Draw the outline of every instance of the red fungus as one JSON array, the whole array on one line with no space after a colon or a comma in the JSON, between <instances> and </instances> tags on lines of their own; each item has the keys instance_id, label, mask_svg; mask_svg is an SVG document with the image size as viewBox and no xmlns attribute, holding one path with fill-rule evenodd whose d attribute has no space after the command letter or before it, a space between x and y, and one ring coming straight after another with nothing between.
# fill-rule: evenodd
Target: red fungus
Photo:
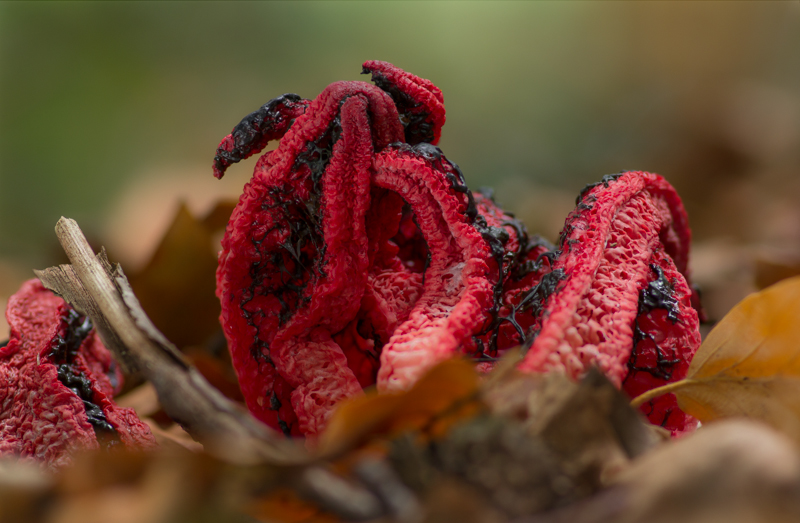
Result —
<instances>
[{"instance_id":1,"label":"red fungus","mask_svg":"<svg viewBox=\"0 0 800 523\"><path fill-rule=\"evenodd\" d=\"M148 426L140 420L132 409L118 407L111 398L122 387L122 374L97 336L90 322L35 280L29 280L9 300L6 315L10 328L10 339L5 347L0 348L0 438L0 455L11 455L40 462L53 469L68 464L73 450L104 448L120 445L137 449L155 447L155 441Z\"/></svg>"},{"instance_id":2,"label":"red fungus","mask_svg":"<svg viewBox=\"0 0 800 523\"><path fill-rule=\"evenodd\" d=\"M217 292L222 304L221 320L247 405L256 417L289 435L316 434L323 428L336 403L375 383L382 392L405 389L434 364L457 353L473 357L484 371L512 345L532 345L521 367L531 373L561 368L575 377L596 363L630 393L681 377L697 344L697 314L691 306L685 277L689 235L683 208L671 187L658 176L636 172L607 178L586 190L567 222L559 250L537 237L529 238L524 226L484 195L472 195L459 168L436 147L445 119L442 92L431 83L381 61L363 64L377 87L361 82L335 82L311 102L285 94L244 119L220 145L214 166L217 177L231 164L262 149L270 139L282 139L277 149L260 158L226 229L217 276ZM686 425L674 404L660 400L647 406L652 419L676 430Z\"/></svg>"},{"instance_id":3,"label":"red fungus","mask_svg":"<svg viewBox=\"0 0 800 523\"><path fill-rule=\"evenodd\" d=\"M377 379L379 350L383 349L379 385L389 389L408 386L427 366L452 353L483 324L483 311L492 307L492 293L498 274L489 275L493 251L479 230L474 202L457 167L445 159L434 145L445 119L441 93L434 85L383 62L368 62L363 66L381 88L361 82L338 82L325 89L292 124L276 150L263 156L232 217L224 238L217 279L222 308L221 318L248 407L257 417L290 435L318 433L337 401L356 395ZM413 353L424 357L425 365L398 363ZM423 327L439 330L423 343L417 330ZM401 340L404 331L414 332L414 340ZM286 121L280 112L265 111L268 120L276 115ZM278 128L272 121L265 121L260 128ZM411 345L429 348L414 352Z\"/></svg>"},{"instance_id":4,"label":"red fungus","mask_svg":"<svg viewBox=\"0 0 800 523\"><path fill-rule=\"evenodd\" d=\"M436 363L457 353L467 340L479 331L487 311L494 307L494 288L500 279L496 260L492 260L492 248L481 233L490 229L484 220L476 227L477 209L457 167L446 159L436 147L426 144L413 147L405 145L394 146L376 156L374 182L377 186L396 191L411 207L431 255L421 295L409 315L409 319L398 326L383 348L378 376L379 390L389 391L405 389Z\"/></svg>"},{"instance_id":5,"label":"red fungus","mask_svg":"<svg viewBox=\"0 0 800 523\"><path fill-rule=\"evenodd\" d=\"M287 93L268 102L259 109L246 117L233 129L232 133L224 138L219 145L214 160L214 176L220 179L228 167L261 151L270 141L281 138L292 124L295 118L304 113L310 101L302 99L296 94Z\"/></svg>"},{"instance_id":6,"label":"red fungus","mask_svg":"<svg viewBox=\"0 0 800 523\"><path fill-rule=\"evenodd\" d=\"M633 396L684 376L693 355L700 343L698 313L693 307L687 269L690 235L686 213L674 189L660 176L643 172L624 172L587 187L579 196L576 209L569 215L561 235L560 250L554 253L552 267L544 294L535 306L540 310L535 337L519 369L530 372L545 372L557 369L577 378L592 365L598 365L614 383ZM642 407L651 421L675 432L692 428L695 423L679 410L673 395L668 395L652 401Z\"/></svg>"},{"instance_id":7,"label":"red fungus","mask_svg":"<svg viewBox=\"0 0 800 523\"><path fill-rule=\"evenodd\" d=\"M364 219L369 207L371 164L374 149L402 139L403 129L391 98L378 88L359 82L339 82L328 87L293 124L276 150L260 158L253 178L247 185L226 229L217 277L217 291L222 303L222 322L247 405L257 417L289 434L312 433L319 431L327 413L338 400L358 394L362 389L332 335L342 330L358 313L368 270L368 245Z\"/></svg>"}]
</instances>

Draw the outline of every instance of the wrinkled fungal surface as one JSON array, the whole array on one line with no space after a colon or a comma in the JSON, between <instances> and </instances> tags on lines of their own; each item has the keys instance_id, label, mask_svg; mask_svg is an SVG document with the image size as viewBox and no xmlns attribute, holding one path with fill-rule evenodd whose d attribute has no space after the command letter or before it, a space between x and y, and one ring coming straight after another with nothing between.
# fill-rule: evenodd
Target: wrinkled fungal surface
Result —
<instances>
[{"instance_id":1,"label":"wrinkled fungal surface","mask_svg":"<svg viewBox=\"0 0 800 523\"><path fill-rule=\"evenodd\" d=\"M261 420L291 436L319 434L336 404L375 384L384 393L406 389L437 362L459 354L473 359L486 372L505 351L520 344L528 348L521 368L530 372L564 371L575 378L596 364L631 395L683 376L698 342L697 319L686 277L689 232L683 207L671 187L659 176L642 172L613 175L583 190L557 246L527 232L523 224L497 206L490 194L471 193L459 168L436 147L445 119L442 92L431 83L385 62L370 61L362 67L375 83L336 82L311 101L286 93L245 118L219 145L213 171L220 178L228 166L263 149L270 140L281 140L276 149L261 156L232 216L221 245L216 289L222 305L221 321L248 408ZM678 432L691 423L668 398L644 406L651 420Z\"/></svg>"},{"instance_id":2,"label":"wrinkled fungal surface","mask_svg":"<svg viewBox=\"0 0 800 523\"><path fill-rule=\"evenodd\" d=\"M140 420L132 409L117 407L112 398L122 387L122 373L96 334L90 320L79 314L61 299L43 287L39 280L29 280L9 299L6 316L10 329L10 340L0 351L0 456L17 456L23 459L37 461L50 468L57 468L70 463L73 450L121 447L137 449L152 448L156 444L148 426Z\"/></svg>"},{"instance_id":3,"label":"wrinkled fungal surface","mask_svg":"<svg viewBox=\"0 0 800 523\"><path fill-rule=\"evenodd\" d=\"M633 397L653 388L683 378L700 341L698 312L693 305L699 303L688 282L687 267L690 239L687 215L677 193L661 176L645 172L625 172L603 178L601 182L589 186L578 196L577 207L568 217L561 235L559 249L553 253L551 261L552 290L536 304L541 310L529 343L530 347L519 369L529 372L563 371L576 379L592 365L598 365L613 382ZM678 409L674 396L667 395L645 404L642 409L652 422L677 433L692 428L697 424Z\"/></svg>"}]
</instances>

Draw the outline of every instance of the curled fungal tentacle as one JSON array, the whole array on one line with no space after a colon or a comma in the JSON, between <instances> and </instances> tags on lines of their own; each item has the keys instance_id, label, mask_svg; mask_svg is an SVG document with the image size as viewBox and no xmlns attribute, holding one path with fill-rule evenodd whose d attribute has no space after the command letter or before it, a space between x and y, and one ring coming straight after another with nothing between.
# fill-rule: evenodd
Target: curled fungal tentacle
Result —
<instances>
[{"instance_id":1,"label":"curled fungal tentacle","mask_svg":"<svg viewBox=\"0 0 800 523\"><path fill-rule=\"evenodd\" d=\"M244 118L234 128L230 135L226 136L219 145L214 160L214 174L216 178L221 178L229 166L260 152L269 142L280 138L285 134L296 118L304 113L308 105L308 101L295 94L288 93L271 100L258 109Z\"/></svg>"},{"instance_id":2,"label":"curled fungal tentacle","mask_svg":"<svg viewBox=\"0 0 800 523\"><path fill-rule=\"evenodd\" d=\"M368 61L363 64L362 74L371 74L371 78L375 85L390 94L396 105L405 129L405 141L412 146L425 141L436 146L441 134L441 129L445 122L445 113L443 97L440 89L428 80L422 79L399 68L387 62L377 61Z\"/></svg>"},{"instance_id":3,"label":"curled fungal tentacle","mask_svg":"<svg viewBox=\"0 0 800 523\"><path fill-rule=\"evenodd\" d=\"M222 307L222 321L247 405L258 418L293 435L319 432L337 401L360 393L360 384L347 365L345 354L332 337L348 324L357 313L365 287L369 244L365 230L365 216L370 204L370 168L374 147L381 148L402 138L402 127L391 98L377 87L361 82L338 82L328 87L295 122L266 162L261 162L233 214L224 238L217 278Z\"/></svg>"},{"instance_id":4,"label":"curled fungal tentacle","mask_svg":"<svg viewBox=\"0 0 800 523\"><path fill-rule=\"evenodd\" d=\"M687 265L690 236L685 210L673 188L661 176L643 172L623 172L591 185L580 194L578 207L568 216L561 238L559 250L553 255L552 270L560 275L552 292L540 298L540 311L535 329L539 332L520 367L522 371L541 372L559 369L576 378L593 365L599 366L614 383L633 393L682 378L700 342L697 310L692 307ZM675 399L667 397L659 405L647 404L645 409L651 420L676 432L691 428L693 422L682 415L668 416ZM658 348L653 342L648 333L658 333Z\"/></svg>"},{"instance_id":5,"label":"curled fungal tentacle","mask_svg":"<svg viewBox=\"0 0 800 523\"><path fill-rule=\"evenodd\" d=\"M433 156L404 145L397 145L375 156L375 184L402 194L415 213L421 230L432 255L423 291L412 312L409 320L398 327L383 350L378 378L378 389L389 391L407 388L438 361L456 354L468 339L479 331L486 313L494 305L494 286L498 279L497 269L491 270L493 262L491 248L469 218L468 208L473 205L472 196L455 189L449 179L456 169L441 154Z\"/></svg>"}]
</instances>

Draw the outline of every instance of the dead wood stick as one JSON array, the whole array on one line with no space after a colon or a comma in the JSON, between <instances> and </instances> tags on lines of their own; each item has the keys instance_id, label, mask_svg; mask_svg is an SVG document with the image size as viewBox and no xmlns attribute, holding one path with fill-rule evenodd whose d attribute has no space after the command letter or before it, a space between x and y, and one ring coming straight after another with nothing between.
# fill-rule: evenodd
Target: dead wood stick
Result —
<instances>
[{"instance_id":1,"label":"dead wood stick","mask_svg":"<svg viewBox=\"0 0 800 523\"><path fill-rule=\"evenodd\" d=\"M226 398L209 383L156 328L143 311L119 265L111 266L103 250L96 256L76 222L62 217L56 225L56 233L71 263L35 272L46 287L58 294L79 311L90 316L104 343L127 369L140 371L155 387L161 404L168 415L180 425L212 454L227 461L242 464L261 464L290 465L308 462L308 454L295 442L287 440Z\"/></svg>"}]
</instances>

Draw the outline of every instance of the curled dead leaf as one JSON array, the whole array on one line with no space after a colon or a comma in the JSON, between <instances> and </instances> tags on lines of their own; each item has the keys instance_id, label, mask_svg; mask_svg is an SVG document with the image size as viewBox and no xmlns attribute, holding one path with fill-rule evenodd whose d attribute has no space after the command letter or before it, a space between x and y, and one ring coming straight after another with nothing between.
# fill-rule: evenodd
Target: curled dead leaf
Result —
<instances>
[{"instance_id":1,"label":"curled dead leaf","mask_svg":"<svg viewBox=\"0 0 800 523\"><path fill-rule=\"evenodd\" d=\"M436 437L446 432L452 424L475 414L482 407L477 397L479 386L479 377L472 364L462 359L454 358L445 361L433 368L409 390L398 394L386 394L378 395L376 391L342 404L335 412L327 428L320 438L319 451L321 455L336 455L358 446L371 437L380 436L390 437L405 431L423 430L431 437Z\"/></svg>"},{"instance_id":2,"label":"curled dead leaf","mask_svg":"<svg viewBox=\"0 0 800 523\"><path fill-rule=\"evenodd\" d=\"M295 523L334 523L341 520L335 516L324 512L315 505L297 496L295 492L289 489L279 489L260 499L252 502L245 507L246 512L251 516L259 521L270 522Z\"/></svg>"},{"instance_id":3,"label":"curled dead leaf","mask_svg":"<svg viewBox=\"0 0 800 523\"><path fill-rule=\"evenodd\" d=\"M218 317L221 309L215 294L215 276L219 246L218 236L224 229L235 202L221 201L203 218L195 217L184 203L180 204L173 219L148 263L142 270L130 276L130 283L142 306L158 329L179 348L206 343L219 329Z\"/></svg>"},{"instance_id":4,"label":"curled dead leaf","mask_svg":"<svg viewBox=\"0 0 800 523\"><path fill-rule=\"evenodd\" d=\"M796 521L800 513L800 499L797 495L800 476L800 455L787 438L759 423L743 420L727 420L705 428L690 437L681 438L670 444L660 446L636 461L617 478L617 484L629 491L627 507L607 520L600 520L618 523L633 522L702 522L721 521L736 523L758 521L781 522Z\"/></svg>"},{"instance_id":5,"label":"curled dead leaf","mask_svg":"<svg viewBox=\"0 0 800 523\"><path fill-rule=\"evenodd\" d=\"M518 519L513 523L709 523L714 522L737 523L769 522L773 523L796 522L800 516L800 457L797 450L787 438L762 424L746 420L724 420L686 437L682 437L660 446L637 459L616 477L612 485L590 497L545 513Z\"/></svg>"},{"instance_id":6,"label":"curled dead leaf","mask_svg":"<svg viewBox=\"0 0 800 523\"><path fill-rule=\"evenodd\" d=\"M659 395L671 392L675 394L682 409L704 422L738 416L762 420L800 443L800 340L800 276L780 282L760 292L750 295L733 308L711 332L698 350L684 380L653 390L634 399L632 405L637 406Z\"/></svg>"}]
</instances>

